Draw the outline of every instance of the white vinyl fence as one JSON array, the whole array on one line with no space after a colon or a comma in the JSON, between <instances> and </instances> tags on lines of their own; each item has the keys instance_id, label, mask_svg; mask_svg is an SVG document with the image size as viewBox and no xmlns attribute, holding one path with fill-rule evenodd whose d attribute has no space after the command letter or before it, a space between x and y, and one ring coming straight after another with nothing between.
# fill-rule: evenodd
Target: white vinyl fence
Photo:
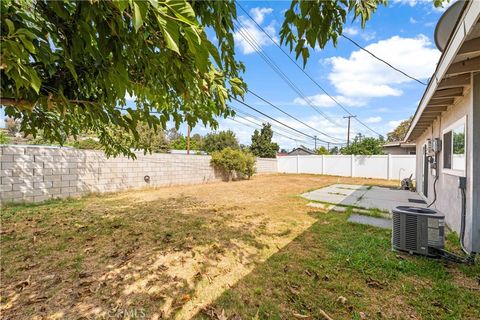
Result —
<instances>
[{"instance_id":1,"label":"white vinyl fence","mask_svg":"<svg viewBox=\"0 0 480 320\"><path fill-rule=\"evenodd\" d=\"M278 157L278 171L285 173L306 173L369 178L377 178L395 180L400 180L411 175L415 178L416 160L416 155L377 155L371 156L337 155L301 155L299 156L286 156Z\"/></svg>"}]
</instances>

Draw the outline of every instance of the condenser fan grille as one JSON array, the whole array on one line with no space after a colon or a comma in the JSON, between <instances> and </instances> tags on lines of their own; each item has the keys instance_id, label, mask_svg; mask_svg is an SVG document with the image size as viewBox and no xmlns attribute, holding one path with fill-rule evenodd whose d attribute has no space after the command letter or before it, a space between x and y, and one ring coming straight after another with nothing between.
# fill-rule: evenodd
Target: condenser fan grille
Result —
<instances>
[{"instance_id":1,"label":"condenser fan grille","mask_svg":"<svg viewBox=\"0 0 480 320\"><path fill-rule=\"evenodd\" d=\"M406 219L405 238L405 245L408 250L416 250L417 248L417 216L406 215Z\"/></svg>"}]
</instances>

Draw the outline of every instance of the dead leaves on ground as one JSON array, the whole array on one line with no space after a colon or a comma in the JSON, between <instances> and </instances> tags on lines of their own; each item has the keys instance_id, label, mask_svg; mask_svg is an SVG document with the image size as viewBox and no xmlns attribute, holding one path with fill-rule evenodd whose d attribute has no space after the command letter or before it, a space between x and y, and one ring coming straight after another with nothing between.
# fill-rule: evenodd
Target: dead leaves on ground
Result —
<instances>
[{"instance_id":1,"label":"dead leaves on ground","mask_svg":"<svg viewBox=\"0 0 480 320\"><path fill-rule=\"evenodd\" d=\"M207 316L212 320L243 320L240 316L235 314L228 316L225 314L225 310L223 308L220 312L212 306L208 306L202 309L202 313Z\"/></svg>"}]
</instances>

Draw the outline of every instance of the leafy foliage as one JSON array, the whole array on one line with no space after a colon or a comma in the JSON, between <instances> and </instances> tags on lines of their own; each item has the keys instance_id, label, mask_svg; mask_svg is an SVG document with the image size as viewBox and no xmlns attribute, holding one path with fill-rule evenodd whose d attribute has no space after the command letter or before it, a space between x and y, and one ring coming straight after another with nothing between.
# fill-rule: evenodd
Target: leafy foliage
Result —
<instances>
[{"instance_id":1,"label":"leafy foliage","mask_svg":"<svg viewBox=\"0 0 480 320\"><path fill-rule=\"evenodd\" d=\"M101 150L103 147L98 141L91 138L87 138L85 139L77 140L72 143L71 142L71 146L78 149L97 150Z\"/></svg>"},{"instance_id":2,"label":"leafy foliage","mask_svg":"<svg viewBox=\"0 0 480 320\"><path fill-rule=\"evenodd\" d=\"M146 123L141 123L137 126L137 130L139 135L138 139L131 138L131 144L134 149L141 150L147 150L153 152L167 152L170 148L170 144L166 136L164 131L160 128L150 128Z\"/></svg>"},{"instance_id":3,"label":"leafy foliage","mask_svg":"<svg viewBox=\"0 0 480 320\"><path fill-rule=\"evenodd\" d=\"M291 51L295 51L297 60L301 54L305 65L310 55L310 50L318 46L323 49L330 40L336 45L338 38L343 33L343 26L347 19L348 14L353 12L353 19L361 18L362 29L380 4L385 6L388 0L333 0L329 1L319 0L301 1L297 0L293 0L290 7L285 13L285 18L280 31L280 35L281 43L289 45Z\"/></svg>"},{"instance_id":4,"label":"leafy foliage","mask_svg":"<svg viewBox=\"0 0 480 320\"><path fill-rule=\"evenodd\" d=\"M330 153L328 149L326 147L322 146L314 151L318 155L330 155Z\"/></svg>"},{"instance_id":5,"label":"leafy foliage","mask_svg":"<svg viewBox=\"0 0 480 320\"><path fill-rule=\"evenodd\" d=\"M211 164L215 167L225 172L227 175L229 182L235 175L238 177L244 176L249 179L255 172L255 157L251 153L228 147L220 151L216 151L212 153Z\"/></svg>"},{"instance_id":6,"label":"leafy foliage","mask_svg":"<svg viewBox=\"0 0 480 320\"><path fill-rule=\"evenodd\" d=\"M165 128L168 121L172 120L177 128L181 122L186 122L192 127L199 123L215 128L218 124L215 118L234 114L225 104L233 97L242 97L247 88L241 77L244 67L235 57L233 32L236 10L234 1L134 0L90 1L4 0L0 2L1 20L1 98L7 116L21 120L21 132L35 137L41 132L46 140L61 144L69 137L91 132L97 136L107 155L125 154L133 156L124 135L139 139L138 124L142 121L155 130ZM349 13L360 19L363 27L380 4L385 4L387 0L319 0L305 1L293 0L288 10L280 32L281 42L290 46L290 51L295 50L297 59L301 54L305 65L312 47L324 48L329 41L336 43ZM212 31L216 43L207 39L206 28ZM134 107L127 105L128 96L134 101ZM446 1L434 0L435 6L440 6Z\"/></svg>"},{"instance_id":7,"label":"leafy foliage","mask_svg":"<svg viewBox=\"0 0 480 320\"><path fill-rule=\"evenodd\" d=\"M239 149L239 144L234 132L230 130L225 131L221 131L217 133L210 133L205 136L203 140L203 150L207 152L207 153L211 153L216 151L220 151L228 147L234 149Z\"/></svg>"},{"instance_id":8,"label":"leafy foliage","mask_svg":"<svg viewBox=\"0 0 480 320\"><path fill-rule=\"evenodd\" d=\"M0 144L6 144L10 143L10 139L9 138L4 131L0 131Z\"/></svg>"},{"instance_id":9,"label":"leafy foliage","mask_svg":"<svg viewBox=\"0 0 480 320\"><path fill-rule=\"evenodd\" d=\"M387 134L387 141L393 142L394 141L403 141L405 137L410 125L412 120L413 120L413 116L408 119L403 121L392 131L388 133Z\"/></svg>"},{"instance_id":10,"label":"leafy foliage","mask_svg":"<svg viewBox=\"0 0 480 320\"><path fill-rule=\"evenodd\" d=\"M255 156L263 158L274 158L279 149L279 144L272 142L273 132L269 123L266 124L264 123L261 131L255 130L253 134L251 139L252 143L251 142L250 150Z\"/></svg>"},{"instance_id":11,"label":"leafy foliage","mask_svg":"<svg viewBox=\"0 0 480 320\"><path fill-rule=\"evenodd\" d=\"M141 120L153 128L165 128L167 121L173 120L177 126L182 122L187 122L192 126L199 122L216 127L215 117L232 115L225 103L233 96L242 96L246 87L239 75L245 68L235 58L232 32L236 11L233 2L170 0L161 2L140 0L124 1L21 1L1 0L1 87L2 103L8 116L22 120L22 132L36 136L40 130L46 139L63 144L68 136L75 136L86 131L95 133L108 155L132 154L124 139L118 137L119 130L138 139L137 125ZM216 46L206 37L205 28L209 28L216 34ZM133 97L136 107L126 107L127 96Z\"/></svg>"},{"instance_id":12,"label":"leafy foliage","mask_svg":"<svg viewBox=\"0 0 480 320\"><path fill-rule=\"evenodd\" d=\"M379 155L383 154L383 145L386 143L383 137L378 138L368 137L364 137L360 134L355 137L353 142L347 147L342 148L341 151L342 154L365 155Z\"/></svg>"}]
</instances>

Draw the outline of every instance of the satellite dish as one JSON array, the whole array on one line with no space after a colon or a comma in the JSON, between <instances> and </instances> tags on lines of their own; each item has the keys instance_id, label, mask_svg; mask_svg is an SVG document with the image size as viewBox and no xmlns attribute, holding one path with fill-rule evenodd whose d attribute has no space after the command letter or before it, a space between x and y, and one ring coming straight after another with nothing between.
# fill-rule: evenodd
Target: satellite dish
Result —
<instances>
[{"instance_id":1,"label":"satellite dish","mask_svg":"<svg viewBox=\"0 0 480 320\"><path fill-rule=\"evenodd\" d=\"M443 52L451 35L461 13L463 7L464 1L457 1L446 10L440 18L436 26L434 36L435 42L438 49Z\"/></svg>"}]
</instances>

